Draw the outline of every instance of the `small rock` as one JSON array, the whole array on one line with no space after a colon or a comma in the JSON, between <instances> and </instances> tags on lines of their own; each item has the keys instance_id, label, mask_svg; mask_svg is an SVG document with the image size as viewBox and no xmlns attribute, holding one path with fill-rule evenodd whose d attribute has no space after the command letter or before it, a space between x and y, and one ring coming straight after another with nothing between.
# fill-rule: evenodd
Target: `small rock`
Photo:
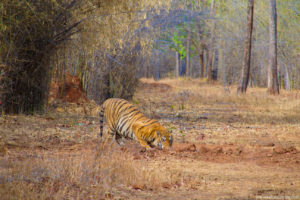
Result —
<instances>
[{"instance_id":1,"label":"small rock","mask_svg":"<svg viewBox=\"0 0 300 200\"><path fill-rule=\"evenodd\" d=\"M134 189L139 190L137 189L141 190L144 190L146 188L145 184L135 184L131 187Z\"/></svg>"},{"instance_id":2,"label":"small rock","mask_svg":"<svg viewBox=\"0 0 300 200\"><path fill-rule=\"evenodd\" d=\"M273 152L277 153L278 154L283 154L287 152L288 151L284 148L279 146L277 146L273 148Z\"/></svg>"},{"instance_id":3,"label":"small rock","mask_svg":"<svg viewBox=\"0 0 300 200\"><path fill-rule=\"evenodd\" d=\"M293 146L288 147L286 150L288 151L286 152L294 153L294 154L298 152L298 150Z\"/></svg>"},{"instance_id":4,"label":"small rock","mask_svg":"<svg viewBox=\"0 0 300 200\"><path fill-rule=\"evenodd\" d=\"M167 183L163 183L162 186L163 188L168 189L171 187L170 184Z\"/></svg>"},{"instance_id":5,"label":"small rock","mask_svg":"<svg viewBox=\"0 0 300 200\"><path fill-rule=\"evenodd\" d=\"M65 112L63 108L59 107L57 107L56 110L58 112Z\"/></svg>"}]
</instances>

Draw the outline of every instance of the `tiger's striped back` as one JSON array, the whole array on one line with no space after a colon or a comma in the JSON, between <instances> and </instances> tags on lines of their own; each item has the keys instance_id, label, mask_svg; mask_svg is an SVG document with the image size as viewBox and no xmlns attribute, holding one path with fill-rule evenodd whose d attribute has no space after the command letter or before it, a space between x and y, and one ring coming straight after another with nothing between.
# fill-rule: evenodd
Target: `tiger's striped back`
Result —
<instances>
[{"instance_id":1,"label":"tiger's striped back","mask_svg":"<svg viewBox=\"0 0 300 200\"><path fill-rule=\"evenodd\" d=\"M147 148L157 146L161 148L168 147L172 146L173 139L172 135L163 127L155 120L148 118L139 111L137 107L131 104L127 101L123 99L116 98L112 98L107 100L102 104L102 108L100 112L100 135L102 138L103 132L103 117L105 116L108 126L109 132L116 136L116 140L120 145L122 137L129 139L134 139L139 141L141 145Z\"/></svg>"}]
</instances>

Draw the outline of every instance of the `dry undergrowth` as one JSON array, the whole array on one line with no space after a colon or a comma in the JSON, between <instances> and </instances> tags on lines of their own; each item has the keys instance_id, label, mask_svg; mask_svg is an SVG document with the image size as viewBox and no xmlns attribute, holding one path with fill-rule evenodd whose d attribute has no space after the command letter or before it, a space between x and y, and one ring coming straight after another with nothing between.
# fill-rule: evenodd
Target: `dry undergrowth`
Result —
<instances>
[{"instance_id":1,"label":"dry undergrowth","mask_svg":"<svg viewBox=\"0 0 300 200\"><path fill-rule=\"evenodd\" d=\"M135 159L134 156L128 153L124 149L117 147L111 143L102 143L98 146L94 143L90 143L91 147L77 146L70 149L47 151L29 150L27 149L21 152L11 153L5 158L1 159L0 166L2 170L0 172L0 193L1 199L95 199L113 197L119 195L124 196L122 190L130 189L141 190L159 190L180 181L180 174L166 168L162 168L148 167L144 165L144 161Z\"/></svg>"},{"instance_id":2,"label":"dry undergrowth","mask_svg":"<svg viewBox=\"0 0 300 200\"><path fill-rule=\"evenodd\" d=\"M135 141L127 141L125 147L120 147L111 139L102 140L98 138L98 118L86 112L88 106L91 111L97 109L94 104L75 107L73 104L60 109L55 108L44 115L26 116L0 116L0 199L186 199L247 198L280 196L295 197L300 196L300 151L300 91L282 92L278 97L268 96L265 88L249 88L247 94L236 96L236 87L224 87L218 84L208 86L203 80L181 79L165 79L158 82L150 79L143 79L132 101L147 115L157 119L167 128L173 131L175 138L174 148L168 152L155 150L143 152Z\"/></svg>"}]
</instances>

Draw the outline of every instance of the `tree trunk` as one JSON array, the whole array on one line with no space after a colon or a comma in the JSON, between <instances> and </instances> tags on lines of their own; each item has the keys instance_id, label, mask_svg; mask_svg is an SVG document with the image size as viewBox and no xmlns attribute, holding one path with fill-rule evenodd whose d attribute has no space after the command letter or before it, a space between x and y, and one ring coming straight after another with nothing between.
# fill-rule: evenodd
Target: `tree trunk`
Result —
<instances>
[{"instance_id":1,"label":"tree trunk","mask_svg":"<svg viewBox=\"0 0 300 200\"><path fill-rule=\"evenodd\" d=\"M187 68L186 65L186 60L183 59L182 61L180 58L180 76L186 76L187 75L186 68ZM181 56L180 54L179 57Z\"/></svg>"},{"instance_id":2,"label":"tree trunk","mask_svg":"<svg viewBox=\"0 0 300 200\"><path fill-rule=\"evenodd\" d=\"M219 60L219 52L217 49L213 52L216 52L214 53L213 62L212 77L214 81L215 79L215 82L218 78L218 76L219 70L218 72Z\"/></svg>"},{"instance_id":3,"label":"tree trunk","mask_svg":"<svg viewBox=\"0 0 300 200\"><path fill-rule=\"evenodd\" d=\"M203 78L204 76L204 52L205 51L201 50L199 55L200 59L199 63L200 65L200 77Z\"/></svg>"},{"instance_id":4,"label":"tree trunk","mask_svg":"<svg viewBox=\"0 0 300 200\"><path fill-rule=\"evenodd\" d=\"M199 54L199 64L200 74L200 78L204 78L204 67L205 69L204 62L204 53L205 45L203 41L203 35L202 37L203 31L201 31L201 27L200 24L197 24L198 31L197 34L200 41L200 45L198 50Z\"/></svg>"},{"instance_id":5,"label":"tree trunk","mask_svg":"<svg viewBox=\"0 0 300 200\"><path fill-rule=\"evenodd\" d=\"M210 40L208 52L207 72L207 81L208 83L212 82L213 78L212 76L213 60L214 46L215 28L215 20L212 20L212 23L210 33ZM210 20L213 17L214 13L214 6L215 8L214 0L211 1L210 16Z\"/></svg>"},{"instance_id":6,"label":"tree trunk","mask_svg":"<svg viewBox=\"0 0 300 200\"><path fill-rule=\"evenodd\" d=\"M150 78L150 66L149 62L147 62L146 69L146 77L149 78Z\"/></svg>"},{"instance_id":7,"label":"tree trunk","mask_svg":"<svg viewBox=\"0 0 300 200\"><path fill-rule=\"evenodd\" d=\"M224 63L224 40L222 40L222 38L219 40L220 44L219 43L220 47L218 50L219 51L218 54L219 54L218 69L219 74L223 73L223 82L225 85L226 73L226 67Z\"/></svg>"},{"instance_id":8,"label":"tree trunk","mask_svg":"<svg viewBox=\"0 0 300 200\"><path fill-rule=\"evenodd\" d=\"M289 91L290 89L290 82L288 69L286 65L285 66L285 89Z\"/></svg>"},{"instance_id":9,"label":"tree trunk","mask_svg":"<svg viewBox=\"0 0 300 200\"><path fill-rule=\"evenodd\" d=\"M253 25L253 21L254 5L254 0L248 0L248 5L247 24L247 29L245 41L244 51L244 55L242 67L241 81L240 84L237 89L237 93L246 93L247 88L249 80L250 72L250 68L251 48L251 41Z\"/></svg>"},{"instance_id":10,"label":"tree trunk","mask_svg":"<svg viewBox=\"0 0 300 200\"><path fill-rule=\"evenodd\" d=\"M207 77L208 73L208 69L207 71L208 67L208 49L206 46L203 50L204 62L204 77Z\"/></svg>"},{"instance_id":11,"label":"tree trunk","mask_svg":"<svg viewBox=\"0 0 300 200\"><path fill-rule=\"evenodd\" d=\"M268 90L269 94L275 95L279 94L279 87L277 69L277 21L276 4L276 0L269 0L270 12L269 32L269 59L268 78Z\"/></svg>"},{"instance_id":12,"label":"tree trunk","mask_svg":"<svg viewBox=\"0 0 300 200\"><path fill-rule=\"evenodd\" d=\"M190 76L191 75L190 72L190 34L191 36L190 32L190 28L189 27L187 31L187 35L186 50L186 76Z\"/></svg>"},{"instance_id":13,"label":"tree trunk","mask_svg":"<svg viewBox=\"0 0 300 200\"><path fill-rule=\"evenodd\" d=\"M179 73L180 61L180 56L178 52L176 51L175 57L176 61L175 73L175 77L179 77Z\"/></svg>"}]
</instances>

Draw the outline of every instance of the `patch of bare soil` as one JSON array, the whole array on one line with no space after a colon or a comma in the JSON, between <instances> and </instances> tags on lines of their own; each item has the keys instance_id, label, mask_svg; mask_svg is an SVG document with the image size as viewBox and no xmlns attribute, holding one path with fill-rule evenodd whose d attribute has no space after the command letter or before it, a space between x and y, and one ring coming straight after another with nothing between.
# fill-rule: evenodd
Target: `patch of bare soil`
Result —
<instances>
[{"instance_id":1,"label":"patch of bare soil","mask_svg":"<svg viewBox=\"0 0 300 200\"><path fill-rule=\"evenodd\" d=\"M260 165L265 166L271 165L272 166L276 165L289 168L293 167L298 168L300 163L300 152L296 148L292 146L288 147L276 146L271 148L255 147L246 147L234 145L219 145L197 144L175 144L174 147L176 153L180 152L180 154L176 154L180 157L186 157L198 160L202 160L206 161L222 163L241 162L249 162L249 164L256 164ZM170 153L172 154L172 150Z\"/></svg>"}]
</instances>

